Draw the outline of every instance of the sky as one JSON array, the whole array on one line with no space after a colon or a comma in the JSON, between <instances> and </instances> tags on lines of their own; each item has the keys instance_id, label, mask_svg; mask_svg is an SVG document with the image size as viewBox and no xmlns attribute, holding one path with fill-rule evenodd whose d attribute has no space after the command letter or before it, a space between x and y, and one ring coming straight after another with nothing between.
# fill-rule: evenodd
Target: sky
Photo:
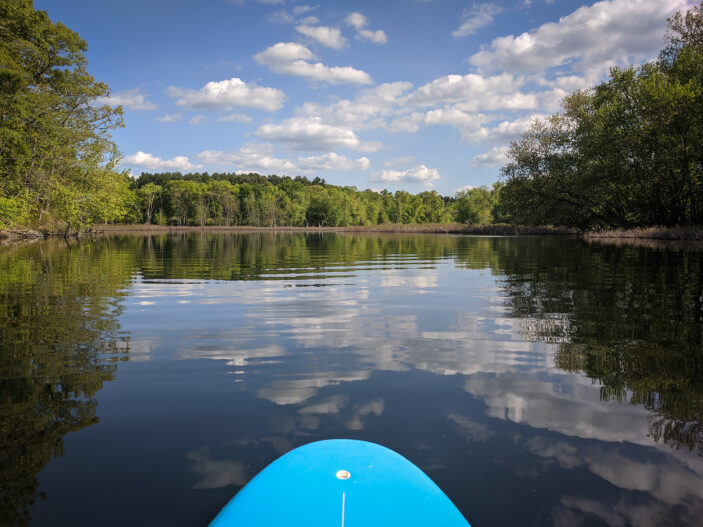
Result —
<instances>
[{"instance_id":1,"label":"sky","mask_svg":"<svg viewBox=\"0 0 703 527\"><path fill-rule=\"evenodd\" d=\"M124 156L120 164L135 176L143 172L243 172L324 178L328 183L376 189L435 190L443 195L498 181L509 142L517 139L533 119L558 111L564 96L602 81L611 67L642 63L655 57L663 44L667 17L691 7L695 0L496 0L492 2L461 0L400 0L352 1L316 0L35 0L35 6L79 33L88 43L89 71L113 90L106 102L124 106L126 126L112 134Z\"/></svg>"}]
</instances>

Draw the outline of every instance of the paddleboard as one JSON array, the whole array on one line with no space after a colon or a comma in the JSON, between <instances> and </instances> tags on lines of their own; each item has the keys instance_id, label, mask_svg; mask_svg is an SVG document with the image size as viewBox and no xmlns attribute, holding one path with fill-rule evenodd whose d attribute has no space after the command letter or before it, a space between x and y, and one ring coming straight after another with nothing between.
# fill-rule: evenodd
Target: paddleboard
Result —
<instances>
[{"instance_id":1,"label":"paddleboard","mask_svg":"<svg viewBox=\"0 0 703 527\"><path fill-rule=\"evenodd\" d=\"M469 527L468 523L447 496L417 467L398 453L377 444L355 440L336 439L316 442L295 449L274 461L242 488L211 523L211 527L303 526L308 527L387 527L397 525L408 527L422 526Z\"/></svg>"}]
</instances>

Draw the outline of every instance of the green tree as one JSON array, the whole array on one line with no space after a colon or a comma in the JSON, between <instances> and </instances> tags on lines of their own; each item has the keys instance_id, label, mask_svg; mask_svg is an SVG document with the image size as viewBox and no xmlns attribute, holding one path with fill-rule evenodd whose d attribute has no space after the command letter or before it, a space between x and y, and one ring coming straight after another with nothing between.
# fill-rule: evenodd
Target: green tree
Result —
<instances>
[{"instance_id":1,"label":"green tree","mask_svg":"<svg viewBox=\"0 0 703 527\"><path fill-rule=\"evenodd\" d=\"M154 214L155 207L160 199L162 192L162 187L153 183L150 183L136 190L137 191L138 203L143 220L145 224L151 224Z\"/></svg>"},{"instance_id":2,"label":"green tree","mask_svg":"<svg viewBox=\"0 0 703 527\"><path fill-rule=\"evenodd\" d=\"M462 223L482 225L486 225L493 222L493 210L494 204L492 199L491 192L488 187L483 186L458 192L456 196L457 200L456 204L457 216L457 220Z\"/></svg>"},{"instance_id":3,"label":"green tree","mask_svg":"<svg viewBox=\"0 0 703 527\"><path fill-rule=\"evenodd\" d=\"M563 101L563 111L544 120L536 121L509 150L509 162L501 169L505 185L501 192L501 210L504 216L517 223L551 223L585 228L696 225L703 223L703 101L703 10L700 6L684 14L679 13L669 20L668 43L658 60L638 67L611 70L609 79L590 89L574 93Z\"/></svg>"},{"instance_id":4,"label":"green tree","mask_svg":"<svg viewBox=\"0 0 703 527\"><path fill-rule=\"evenodd\" d=\"M77 34L62 24L52 22L45 11L35 11L32 0L0 0L0 137L0 225L32 222L54 229L77 229L99 222L118 218L125 214L129 193L126 176L116 170L119 154L110 135L110 130L122 125L122 109L100 103L109 93L108 85L97 81L88 73L85 52L88 46Z\"/></svg>"}]
</instances>

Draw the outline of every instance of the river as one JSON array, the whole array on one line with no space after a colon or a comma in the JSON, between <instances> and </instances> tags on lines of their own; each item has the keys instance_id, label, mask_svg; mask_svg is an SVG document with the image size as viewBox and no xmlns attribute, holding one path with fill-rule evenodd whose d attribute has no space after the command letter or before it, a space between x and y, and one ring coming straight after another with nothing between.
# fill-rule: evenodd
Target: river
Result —
<instances>
[{"instance_id":1,"label":"river","mask_svg":"<svg viewBox=\"0 0 703 527\"><path fill-rule=\"evenodd\" d=\"M315 440L344 437L373 441L398 451L425 471L446 493L473 525L695 525L703 515L703 251L605 245L567 237L489 237L436 235L191 233L100 237L70 242L54 240L0 250L0 523L15 525L205 525L250 478L281 454Z\"/></svg>"}]
</instances>

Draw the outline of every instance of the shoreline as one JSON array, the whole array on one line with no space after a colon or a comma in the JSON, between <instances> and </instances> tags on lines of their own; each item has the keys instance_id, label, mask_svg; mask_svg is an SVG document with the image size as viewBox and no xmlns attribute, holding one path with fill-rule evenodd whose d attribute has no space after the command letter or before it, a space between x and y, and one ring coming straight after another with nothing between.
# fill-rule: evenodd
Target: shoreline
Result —
<instances>
[{"instance_id":1,"label":"shoreline","mask_svg":"<svg viewBox=\"0 0 703 527\"><path fill-rule=\"evenodd\" d=\"M366 226L326 227L311 227L280 226L274 227L240 226L172 226L133 224L106 224L95 226L89 230L64 236L63 232L40 231L28 228L21 228L0 230L0 245L34 242L51 238L80 238L85 236L119 234L161 234L199 232L228 233L333 233L418 234L454 234L496 236L537 236L554 235L579 237L589 242L623 245L678 248L685 247L700 248L703 244L703 229L654 227L648 228L582 232L578 229L548 226L528 226L505 224L481 225L470 225L455 223L445 224L385 224Z\"/></svg>"},{"instance_id":2,"label":"shoreline","mask_svg":"<svg viewBox=\"0 0 703 527\"><path fill-rule=\"evenodd\" d=\"M134 225L126 224L104 225L94 227L91 232L100 234L119 233L138 233L142 232L155 233L184 232L226 232L239 233L266 232L333 233L358 233L417 233L495 235L546 235L550 234L567 235L577 235L581 232L575 229L547 226L530 227L526 226L502 224L488 225L468 225L455 223L445 224L383 224L366 226L320 227L310 226L306 227L286 226L268 227L246 226L180 226Z\"/></svg>"}]
</instances>

